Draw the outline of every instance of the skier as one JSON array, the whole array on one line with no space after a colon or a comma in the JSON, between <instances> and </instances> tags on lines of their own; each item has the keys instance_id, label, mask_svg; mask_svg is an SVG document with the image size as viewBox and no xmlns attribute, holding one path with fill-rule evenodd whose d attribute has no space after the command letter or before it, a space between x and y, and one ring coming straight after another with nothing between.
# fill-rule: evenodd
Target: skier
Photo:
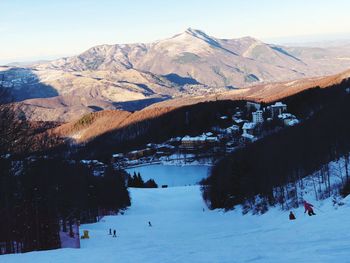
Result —
<instances>
[{"instance_id":1,"label":"skier","mask_svg":"<svg viewBox=\"0 0 350 263\"><path fill-rule=\"evenodd\" d=\"M109 228L109 235L112 235L112 230L113 229Z\"/></svg>"},{"instance_id":2,"label":"skier","mask_svg":"<svg viewBox=\"0 0 350 263\"><path fill-rule=\"evenodd\" d=\"M314 206L306 201L304 201L304 206L305 210L304 213L308 212L308 214L309 216L316 215L314 212L312 207Z\"/></svg>"},{"instance_id":3,"label":"skier","mask_svg":"<svg viewBox=\"0 0 350 263\"><path fill-rule=\"evenodd\" d=\"M149 227L152 227L152 225L150 221L148 223Z\"/></svg>"},{"instance_id":4,"label":"skier","mask_svg":"<svg viewBox=\"0 0 350 263\"><path fill-rule=\"evenodd\" d=\"M289 220L295 220L296 218L292 211L290 211L289 218Z\"/></svg>"},{"instance_id":5,"label":"skier","mask_svg":"<svg viewBox=\"0 0 350 263\"><path fill-rule=\"evenodd\" d=\"M113 237L116 237L116 230L113 230Z\"/></svg>"}]
</instances>

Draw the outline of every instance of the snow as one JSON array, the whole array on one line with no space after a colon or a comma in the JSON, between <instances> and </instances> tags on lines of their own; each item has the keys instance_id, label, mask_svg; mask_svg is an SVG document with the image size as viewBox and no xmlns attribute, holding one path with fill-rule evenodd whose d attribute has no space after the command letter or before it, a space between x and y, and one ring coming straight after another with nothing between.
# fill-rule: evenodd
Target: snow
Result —
<instances>
[{"instance_id":1,"label":"snow","mask_svg":"<svg viewBox=\"0 0 350 263\"><path fill-rule=\"evenodd\" d=\"M330 200L315 205L317 215L310 217L303 213L303 207L293 211L297 218L294 222L288 220L288 212L273 208L266 214L259 216L247 215L243 216L240 208L226 213L220 210L210 211L206 209L200 194L200 186L187 186L162 189L131 189L132 207L122 216L107 216L98 223L86 225L82 225L81 230L90 230L90 240L81 240L81 249L65 249L0 256L0 263L13 263L44 262L52 263L81 262L87 263L142 262L218 262L222 263L229 262L304 263L350 262L350 234L347 221L350 215L349 197L345 199L345 205L335 210L332 206ZM108 228L117 229L117 239L108 235ZM153 227L148 227L148 221L152 222Z\"/></svg>"}]
</instances>

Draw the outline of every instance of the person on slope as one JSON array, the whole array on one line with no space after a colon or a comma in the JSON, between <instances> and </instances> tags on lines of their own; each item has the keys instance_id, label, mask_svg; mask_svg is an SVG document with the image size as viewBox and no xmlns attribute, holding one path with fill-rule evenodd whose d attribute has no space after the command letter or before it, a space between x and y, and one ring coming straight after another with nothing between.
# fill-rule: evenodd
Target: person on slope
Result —
<instances>
[{"instance_id":1,"label":"person on slope","mask_svg":"<svg viewBox=\"0 0 350 263\"><path fill-rule=\"evenodd\" d=\"M292 211L290 211L289 218L289 220L295 220L296 218Z\"/></svg>"},{"instance_id":2,"label":"person on slope","mask_svg":"<svg viewBox=\"0 0 350 263\"><path fill-rule=\"evenodd\" d=\"M304 206L305 210L304 213L308 212L308 214L309 216L316 215L314 212L312 207L314 206L306 201L304 201Z\"/></svg>"}]
</instances>

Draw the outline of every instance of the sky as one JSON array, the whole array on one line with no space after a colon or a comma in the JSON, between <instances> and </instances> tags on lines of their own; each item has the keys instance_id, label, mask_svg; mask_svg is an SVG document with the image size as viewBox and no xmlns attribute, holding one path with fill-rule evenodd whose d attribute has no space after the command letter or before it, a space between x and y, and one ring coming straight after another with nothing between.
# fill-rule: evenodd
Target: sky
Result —
<instances>
[{"instance_id":1,"label":"sky","mask_svg":"<svg viewBox=\"0 0 350 263\"><path fill-rule=\"evenodd\" d=\"M214 0L49 0L0 0L0 63L48 59L77 54L95 45L102 44L149 42L170 37L185 30L189 27L202 30L208 34L220 38L236 38L249 35L270 42L291 42L310 41L314 40L350 38L350 0Z\"/></svg>"}]
</instances>

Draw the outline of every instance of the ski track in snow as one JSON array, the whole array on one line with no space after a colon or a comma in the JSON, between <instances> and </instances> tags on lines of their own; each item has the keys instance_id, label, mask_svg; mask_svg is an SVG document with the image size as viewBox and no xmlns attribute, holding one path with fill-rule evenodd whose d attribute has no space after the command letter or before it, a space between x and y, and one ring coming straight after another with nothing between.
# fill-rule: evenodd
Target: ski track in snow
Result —
<instances>
[{"instance_id":1,"label":"ski track in snow","mask_svg":"<svg viewBox=\"0 0 350 263\"><path fill-rule=\"evenodd\" d=\"M304 214L303 208L299 208L294 211L297 218L294 222L288 220L288 212L273 208L263 215L242 215L240 208L226 213L220 210L208 211L202 199L199 186L187 186L162 189L130 189L132 200L132 205L124 215L104 217L100 222L81 226L81 230L90 230L90 240L81 240L82 249L62 249L21 254L0 256L0 263L24 263L33 262L37 263L96 262L108 263L113 262L133 263L144 262L212 262L235 263L250 262L285 263L336 262L345 263L350 262L350 233L349 229L350 203L350 196L346 200L346 204L338 209L333 209L330 199L316 204L322 211L316 209L317 216L310 217ZM117 229L117 239L108 235L109 228ZM148 227L148 221L152 222L152 227Z\"/></svg>"}]
</instances>

